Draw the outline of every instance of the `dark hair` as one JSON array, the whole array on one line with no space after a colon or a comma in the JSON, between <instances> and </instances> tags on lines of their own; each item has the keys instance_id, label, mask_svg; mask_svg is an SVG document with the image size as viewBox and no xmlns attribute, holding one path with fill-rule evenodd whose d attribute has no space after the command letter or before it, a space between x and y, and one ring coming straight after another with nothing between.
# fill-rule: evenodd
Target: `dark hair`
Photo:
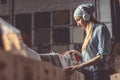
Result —
<instances>
[{"instance_id":1,"label":"dark hair","mask_svg":"<svg viewBox=\"0 0 120 80\"><path fill-rule=\"evenodd\" d=\"M90 20L88 20L93 22L98 23L97 19L95 17L91 16L90 15Z\"/></svg>"}]
</instances>

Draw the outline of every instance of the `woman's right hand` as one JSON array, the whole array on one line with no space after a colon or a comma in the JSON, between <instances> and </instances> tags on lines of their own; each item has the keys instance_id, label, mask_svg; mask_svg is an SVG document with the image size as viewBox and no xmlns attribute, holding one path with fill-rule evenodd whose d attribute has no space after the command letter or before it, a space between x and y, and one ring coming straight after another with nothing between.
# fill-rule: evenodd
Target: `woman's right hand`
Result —
<instances>
[{"instance_id":1,"label":"woman's right hand","mask_svg":"<svg viewBox=\"0 0 120 80\"><path fill-rule=\"evenodd\" d=\"M72 58L73 57L74 57L76 61L80 62L81 64L82 62L82 55L79 51L75 50L72 50L68 51Z\"/></svg>"}]
</instances>

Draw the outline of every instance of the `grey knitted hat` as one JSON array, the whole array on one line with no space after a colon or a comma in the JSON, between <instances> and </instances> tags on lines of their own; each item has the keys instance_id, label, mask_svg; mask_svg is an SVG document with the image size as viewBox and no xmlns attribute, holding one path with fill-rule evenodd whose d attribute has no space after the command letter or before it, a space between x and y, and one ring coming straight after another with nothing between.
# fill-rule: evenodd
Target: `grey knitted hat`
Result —
<instances>
[{"instance_id":1,"label":"grey knitted hat","mask_svg":"<svg viewBox=\"0 0 120 80\"><path fill-rule=\"evenodd\" d=\"M83 16L83 14L88 13L86 14L93 15L94 10L95 12L95 6L94 8L93 4L82 4L80 5L75 9L74 13L74 17L79 16Z\"/></svg>"}]
</instances>

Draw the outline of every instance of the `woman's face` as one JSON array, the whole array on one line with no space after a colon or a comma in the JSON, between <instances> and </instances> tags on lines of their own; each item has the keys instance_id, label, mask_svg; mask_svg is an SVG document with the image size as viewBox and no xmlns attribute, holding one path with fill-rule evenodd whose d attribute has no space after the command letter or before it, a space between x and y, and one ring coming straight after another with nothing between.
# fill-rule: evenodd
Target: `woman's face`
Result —
<instances>
[{"instance_id":1,"label":"woman's face","mask_svg":"<svg viewBox=\"0 0 120 80\"><path fill-rule=\"evenodd\" d=\"M83 20L83 18L81 17L74 17L75 21L76 21L77 25L85 29L87 26L87 21Z\"/></svg>"}]
</instances>

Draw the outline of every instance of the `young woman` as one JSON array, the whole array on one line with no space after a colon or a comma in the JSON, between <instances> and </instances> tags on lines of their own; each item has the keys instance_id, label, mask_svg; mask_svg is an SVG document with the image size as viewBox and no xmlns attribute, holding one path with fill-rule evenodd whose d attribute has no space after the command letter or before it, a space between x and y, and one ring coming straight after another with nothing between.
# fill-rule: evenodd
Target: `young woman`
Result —
<instances>
[{"instance_id":1,"label":"young woman","mask_svg":"<svg viewBox=\"0 0 120 80\"><path fill-rule=\"evenodd\" d=\"M105 24L98 22L93 16L93 12L95 11L95 7L91 4L81 4L83 5L79 5L74 12L74 18L78 26L83 28L86 32L86 36L84 40L84 42L82 48L82 60L83 62L81 64L73 66L71 66L67 68L65 68L65 70L70 72L71 73L72 73L77 70L79 70L84 73L85 77L85 80L110 80L110 75L108 62L109 58L109 54L111 50L111 39L110 34ZM76 52L76 50L71 50L74 52Z\"/></svg>"}]
</instances>

